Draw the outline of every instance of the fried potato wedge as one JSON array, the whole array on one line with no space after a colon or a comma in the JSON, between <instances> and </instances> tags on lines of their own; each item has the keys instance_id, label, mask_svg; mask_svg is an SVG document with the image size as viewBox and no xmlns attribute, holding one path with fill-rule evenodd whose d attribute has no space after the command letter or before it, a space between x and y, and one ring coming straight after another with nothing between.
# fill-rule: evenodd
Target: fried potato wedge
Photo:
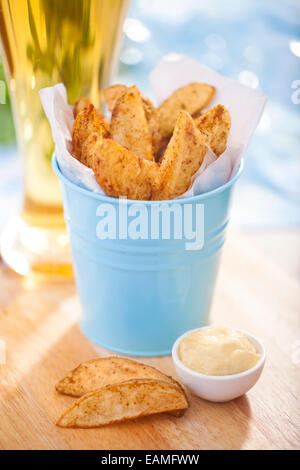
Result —
<instances>
[{"instance_id":1,"label":"fried potato wedge","mask_svg":"<svg viewBox=\"0 0 300 470\"><path fill-rule=\"evenodd\" d=\"M142 101L146 119L147 123L152 142L152 146L154 155L157 155L159 152L161 144L161 137L159 129L159 115L158 110L153 104L151 100L145 95L141 94ZM107 88L103 91L109 110L112 112L118 100L125 92L128 88L124 85L117 84L119 85L114 85Z\"/></svg>"},{"instance_id":2,"label":"fried potato wedge","mask_svg":"<svg viewBox=\"0 0 300 470\"><path fill-rule=\"evenodd\" d=\"M103 125L99 117L97 112L91 103L87 108L85 108L78 113L74 122L72 132L72 136L73 156L78 159L81 163L86 164L85 158L82 154L82 149L84 143L91 134L97 134L101 137L105 138L109 136L108 132Z\"/></svg>"},{"instance_id":3,"label":"fried potato wedge","mask_svg":"<svg viewBox=\"0 0 300 470\"><path fill-rule=\"evenodd\" d=\"M184 110L192 115L199 112L209 104L215 93L215 88L211 85L200 83L191 83L178 89L167 99L159 106L160 131L163 138L171 135L174 128L179 111Z\"/></svg>"},{"instance_id":4,"label":"fried potato wedge","mask_svg":"<svg viewBox=\"0 0 300 470\"><path fill-rule=\"evenodd\" d=\"M60 418L57 423L57 426L71 428L89 428L98 427L114 423L160 413L187 409L188 403L185 395L177 385L166 381L150 379L136 379L105 386L86 394L77 400Z\"/></svg>"},{"instance_id":5,"label":"fried potato wedge","mask_svg":"<svg viewBox=\"0 0 300 470\"><path fill-rule=\"evenodd\" d=\"M79 113L80 112L86 108L88 108L89 107L91 103L89 99L85 97L80 97L76 102L73 110L74 115L75 119L76 117Z\"/></svg>"},{"instance_id":6,"label":"fried potato wedge","mask_svg":"<svg viewBox=\"0 0 300 470\"><path fill-rule=\"evenodd\" d=\"M231 126L231 117L229 112L225 106L219 104L202 115L195 120L196 126L201 133L204 137L207 144L216 155L219 156L225 151L227 143L228 136Z\"/></svg>"},{"instance_id":7,"label":"fried potato wedge","mask_svg":"<svg viewBox=\"0 0 300 470\"><path fill-rule=\"evenodd\" d=\"M92 158L93 162L93 168L95 175L97 181L108 196L114 197L125 196L130 199L135 200L148 200L151 198L153 183L158 176L159 164L139 157L111 139L98 139L97 143L94 145Z\"/></svg>"},{"instance_id":8,"label":"fried potato wedge","mask_svg":"<svg viewBox=\"0 0 300 470\"><path fill-rule=\"evenodd\" d=\"M127 89L127 85L117 84L106 88L103 90L103 94L107 104L109 111L112 112L116 104L120 97L124 94Z\"/></svg>"},{"instance_id":9,"label":"fried potato wedge","mask_svg":"<svg viewBox=\"0 0 300 470\"><path fill-rule=\"evenodd\" d=\"M110 385L132 379L148 378L152 379L163 380L167 382L174 383L181 387L181 385L172 378L153 367L126 358L113 356L115 357L102 357L87 361L81 364L73 370L63 379L56 385L56 390L60 393L76 397L79 397L87 393L106 385Z\"/></svg>"},{"instance_id":10,"label":"fried potato wedge","mask_svg":"<svg viewBox=\"0 0 300 470\"><path fill-rule=\"evenodd\" d=\"M121 145L138 156L147 160L154 161L151 138L144 110L141 96L137 87L133 86L126 89L125 93L121 95L113 109L110 128L112 138Z\"/></svg>"},{"instance_id":11,"label":"fried potato wedge","mask_svg":"<svg viewBox=\"0 0 300 470\"><path fill-rule=\"evenodd\" d=\"M84 141L81 148L81 163L92 169L94 152L97 151L99 139L100 139L104 138L96 132L91 132L88 136Z\"/></svg>"},{"instance_id":12,"label":"fried potato wedge","mask_svg":"<svg viewBox=\"0 0 300 470\"><path fill-rule=\"evenodd\" d=\"M162 158L159 172L159 176L155 181L155 188L152 195L152 200L167 200L175 198L184 193L191 185L192 177L199 168L207 151L206 144L204 138L196 127L192 118L186 111L181 111L178 116L172 137Z\"/></svg>"},{"instance_id":13,"label":"fried potato wedge","mask_svg":"<svg viewBox=\"0 0 300 470\"><path fill-rule=\"evenodd\" d=\"M85 97L80 97L77 101L74 106L74 111L73 109L74 117L75 119L79 113L79 112L90 107L91 103L89 99ZM97 109L95 109L96 112L101 122L107 131L109 132L110 126L109 122L107 120L103 114L102 112Z\"/></svg>"}]
</instances>

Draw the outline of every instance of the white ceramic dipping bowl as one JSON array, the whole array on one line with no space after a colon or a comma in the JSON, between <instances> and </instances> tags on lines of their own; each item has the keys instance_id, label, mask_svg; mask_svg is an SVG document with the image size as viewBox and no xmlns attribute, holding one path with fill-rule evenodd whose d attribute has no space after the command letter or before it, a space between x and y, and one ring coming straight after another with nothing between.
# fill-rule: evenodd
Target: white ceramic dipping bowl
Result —
<instances>
[{"instance_id":1,"label":"white ceramic dipping bowl","mask_svg":"<svg viewBox=\"0 0 300 470\"><path fill-rule=\"evenodd\" d=\"M188 368L180 361L178 354L178 348L181 340L193 331L203 330L210 327L210 326L189 330L177 339L173 346L172 353L173 360L176 372L182 383L196 395L209 401L218 402L226 402L241 396L250 390L257 382L262 372L266 358L266 351L264 345L257 338L245 331L231 327L231 329L242 332L254 346L257 352L262 356L256 365L250 369L241 373L223 376L211 376L199 373Z\"/></svg>"}]
</instances>

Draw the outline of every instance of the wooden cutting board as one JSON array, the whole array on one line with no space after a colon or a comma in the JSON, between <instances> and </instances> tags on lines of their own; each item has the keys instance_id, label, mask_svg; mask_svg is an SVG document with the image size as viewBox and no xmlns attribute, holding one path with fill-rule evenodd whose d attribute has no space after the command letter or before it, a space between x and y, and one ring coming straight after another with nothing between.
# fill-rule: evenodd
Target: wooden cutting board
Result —
<instances>
[{"instance_id":1,"label":"wooden cutting board","mask_svg":"<svg viewBox=\"0 0 300 470\"><path fill-rule=\"evenodd\" d=\"M77 324L81 311L73 284L39 285L22 279L0 264L0 338L6 345L6 364L0 366L0 449L244 449L279 449L298 448L300 437L297 417L299 389L300 336L299 327L300 295L297 280L285 273L237 234L230 233L225 247L211 315L211 323L225 324L245 329L257 336L264 342L268 353L266 366L260 381L247 395L227 404L215 404L207 402L189 394L190 408L182 418L161 415L90 430L69 430L56 427L55 422L62 412L73 402L72 398L59 395L54 388L55 383L80 362L110 353L91 343L81 332ZM175 376L171 357L158 358L148 358L143 361L156 366L163 371Z\"/></svg>"}]
</instances>

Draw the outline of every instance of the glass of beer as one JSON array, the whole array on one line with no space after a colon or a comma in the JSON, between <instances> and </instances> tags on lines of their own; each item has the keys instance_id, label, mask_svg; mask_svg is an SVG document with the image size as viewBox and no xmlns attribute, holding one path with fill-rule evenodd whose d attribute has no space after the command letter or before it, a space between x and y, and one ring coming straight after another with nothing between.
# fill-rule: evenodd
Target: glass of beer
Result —
<instances>
[{"instance_id":1,"label":"glass of beer","mask_svg":"<svg viewBox=\"0 0 300 470\"><path fill-rule=\"evenodd\" d=\"M11 95L19 147L24 158L24 194L21 214L9 221L2 233L1 252L3 259L18 273L24 275L33 274L41 276L66 278L72 276L71 260L63 216L59 183L51 168L51 159L54 149L50 128L42 108L38 92L42 88L63 82L67 89L69 103L73 104L81 96L86 96L97 106L101 106L101 89L108 84L115 70L122 31L122 25L130 0L0 0L0 29L3 59Z\"/></svg>"}]
</instances>

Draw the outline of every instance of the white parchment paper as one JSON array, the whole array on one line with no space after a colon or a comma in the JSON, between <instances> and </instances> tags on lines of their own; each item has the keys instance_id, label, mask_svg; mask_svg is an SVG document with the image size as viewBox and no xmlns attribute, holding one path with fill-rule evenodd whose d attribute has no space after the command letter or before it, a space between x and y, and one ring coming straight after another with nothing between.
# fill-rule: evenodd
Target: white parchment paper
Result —
<instances>
[{"instance_id":1,"label":"white parchment paper","mask_svg":"<svg viewBox=\"0 0 300 470\"><path fill-rule=\"evenodd\" d=\"M158 105L178 88L192 82L201 82L213 85L216 89L215 97L208 107L213 107L218 104L224 104L229 110L233 120L226 150L219 158L209 149L200 168L194 176L192 185L186 193L180 197L186 197L203 193L216 188L229 181L233 175L248 145L261 117L267 98L259 91L246 87L238 82L220 75L196 61L186 57L175 54L170 54L162 59L151 73L150 82ZM68 105L65 87L62 83L39 91L41 100L52 130L57 159L62 173L74 183L93 191L104 194L97 182L92 170L83 165L71 156L71 132L74 119L72 107Z\"/></svg>"}]
</instances>

